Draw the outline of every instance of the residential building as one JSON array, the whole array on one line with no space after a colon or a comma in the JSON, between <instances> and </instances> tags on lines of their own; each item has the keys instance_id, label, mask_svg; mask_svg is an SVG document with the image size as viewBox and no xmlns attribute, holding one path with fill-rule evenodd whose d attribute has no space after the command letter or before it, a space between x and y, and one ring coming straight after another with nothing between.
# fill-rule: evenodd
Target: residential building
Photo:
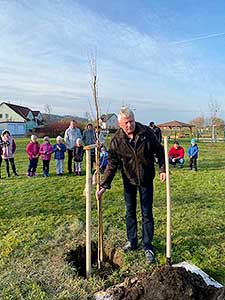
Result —
<instances>
[{"instance_id":1,"label":"residential building","mask_svg":"<svg viewBox=\"0 0 225 300\"><path fill-rule=\"evenodd\" d=\"M30 108L13 104L4 102L3 101L0 105L0 131L7 129L14 135L22 135L27 133L31 130L35 128L40 126L42 123L42 115L40 111L32 111Z\"/></svg>"},{"instance_id":2,"label":"residential building","mask_svg":"<svg viewBox=\"0 0 225 300\"><path fill-rule=\"evenodd\" d=\"M111 113L109 114L103 114L101 117L101 126L103 130L113 129L117 129L118 127L118 119L116 114L115 113Z\"/></svg>"}]
</instances>

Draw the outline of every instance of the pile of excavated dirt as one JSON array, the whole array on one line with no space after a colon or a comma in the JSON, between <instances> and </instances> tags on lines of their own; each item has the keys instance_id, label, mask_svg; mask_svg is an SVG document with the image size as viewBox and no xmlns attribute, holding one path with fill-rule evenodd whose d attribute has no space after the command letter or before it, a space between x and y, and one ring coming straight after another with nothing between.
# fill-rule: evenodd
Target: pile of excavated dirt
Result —
<instances>
[{"instance_id":1,"label":"pile of excavated dirt","mask_svg":"<svg viewBox=\"0 0 225 300\"><path fill-rule=\"evenodd\" d=\"M218 289L212 286L207 286L202 277L185 270L184 268L163 266L165 267L156 268L151 275L147 273L140 275L135 279L127 279L123 285L117 286L110 289L105 299L118 300L225 300L225 288Z\"/></svg>"}]
</instances>

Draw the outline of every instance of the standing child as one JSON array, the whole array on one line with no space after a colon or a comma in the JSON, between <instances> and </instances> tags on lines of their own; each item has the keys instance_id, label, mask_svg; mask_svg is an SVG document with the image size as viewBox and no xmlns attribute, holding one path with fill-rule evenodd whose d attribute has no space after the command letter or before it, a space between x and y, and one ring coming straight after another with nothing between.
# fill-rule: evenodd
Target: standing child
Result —
<instances>
[{"instance_id":1,"label":"standing child","mask_svg":"<svg viewBox=\"0 0 225 300\"><path fill-rule=\"evenodd\" d=\"M108 152L105 146L104 145L101 149L100 154L100 170L103 174L108 164Z\"/></svg>"},{"instance_id":2,"label":"standing child","mask_svg":"<svg viewBox=\"0 0 225 300\"><path fill-rule=\"evenodd\" d=\"M66 150L66 146L62 143L63 140L61 136L57 136L56 140L56 144L53 146L53 150L55 154L54 156L56 163L56 172L57 176L62 176L62 175L64 171L64 167L63 169L65 154Z\"/></svg>"},{"instance_id":3,"label":"standing child","mask_svg":"<svg viewBox=\"0 0 225 300\"><path fill-rule=\"evenodd\" d=\"M198 147L196 143L196 140L193 138L191 141L191 145L188 149L188 156L190 160L189 161L189 167L191 171L192 169L193 164L194 166L194 170L197 171L197 167L198 151Z\"/></svg>"},{"instance_id":4,"label":"standing child","mask_svg":"<svg viewBox=\"0 0 225 300\"><path fill-rule=\"evenodd\" d=\"M76 144L74 148L74 174L80 176L81 176L82 166L83 156L84 152L82 142L80 138L79 137L76 141Z\"/></svg>"},{"instance_id":5,"label":"standing child","mask_svg":"<svg viewBox=\"0 0 225 300\"><path fill-rule=\"evenodd\" d=\"M47 136L46 135L43 139L44 143L40 146L39 155L40 153L43 163L43 173L44 177L49 177L49 168L51 157L52 151L53 153L53 148L49 141L49 137Z\"/></svg>"},{"instance_id":6,"label":"standing child","mask_svg":"<svg viewBox=\"0 0 225 300\"><path fill-rule=\"evenodd\" d=\"M3 140L2 139L0 135L0 180L1 178L1 171L2 157L3 152L2 151L2 147L4 144Z\"/></svg>"},{"instance_id":7,"label":"standing child","mask_svg":"<svg viewBox=\"0 0 225 300\"><path fill-rule=\"evenodd\" d=\"M3 131L2 136L3 145L2 146L2 157L4 160L6 164L6 169L7 177L10 177L9 162L11 165L12 169L15 176L19 176L18 175L16 171L16 168L14 160L14 156L16 149L16 144L14 140L11 136L9 131L7 129Z\"/></svg>"},{"instance_id":8,"label":"standing child","mask_svg":"<svg viewBox=\"0 0 225 300\"><path fill-rule=\"evenodd\" d=\"M37 136L35 135L31 135L31 140L27 146L26 148L26 152L28 156L29 160L28 170L27 171L27 177L36 176L36 171L38 162L39 152L40 146L37 140Z\"/></svg>"}]
</instances>

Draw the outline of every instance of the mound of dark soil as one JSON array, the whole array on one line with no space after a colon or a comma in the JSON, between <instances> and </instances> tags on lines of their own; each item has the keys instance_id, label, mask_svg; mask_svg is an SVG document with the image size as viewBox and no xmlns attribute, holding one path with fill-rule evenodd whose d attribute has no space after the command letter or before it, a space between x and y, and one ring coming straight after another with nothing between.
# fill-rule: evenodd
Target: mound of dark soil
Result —
<instances>
[{"instance_id":1,"label":"mound of dark soil","mask_svg":"<svg viewBox=\"0 0 225 300\"><path fill-rule=\"evenodd\" d=\"M116 300L186 300L224 300L224 289L218 289L211 286L207 286L201 276L197 275L185 270L184 268L179 268L169 267L163 266L165 267L156 268L152 274L150 275L146 273L139 276L135 279L129 279L125 282L123 286L115 287L111 289L110 293L111 299Z\"/></svg>"}]
</instances>

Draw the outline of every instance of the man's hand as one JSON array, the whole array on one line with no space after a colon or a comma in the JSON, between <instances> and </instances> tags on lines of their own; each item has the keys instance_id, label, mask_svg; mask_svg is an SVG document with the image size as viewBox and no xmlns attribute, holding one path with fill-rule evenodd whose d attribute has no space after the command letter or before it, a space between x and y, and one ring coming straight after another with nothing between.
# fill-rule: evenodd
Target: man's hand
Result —
<instances>
[{"instance_id":1,"label":"man's hand","mask_svg":"<svg viewBox=\"0 0 225 300\"><path fill-rule=\"evenodd\" d=\"M96 191L96 198L99 200L101 200L101 198L103 194L106 190L105 188L102 188L98 191Z\"/></svg>"},{"instance_id":2,"label":"man's hand","mask_svg":"<svg viewBox=\"0 0 225 300\"><path fill-rule=\"evenodd\" d=\"M167 173L163 172L161 173L160 174L160 181L163 182L166 180L166 174Z\"/></svg>"}]
</instances>

